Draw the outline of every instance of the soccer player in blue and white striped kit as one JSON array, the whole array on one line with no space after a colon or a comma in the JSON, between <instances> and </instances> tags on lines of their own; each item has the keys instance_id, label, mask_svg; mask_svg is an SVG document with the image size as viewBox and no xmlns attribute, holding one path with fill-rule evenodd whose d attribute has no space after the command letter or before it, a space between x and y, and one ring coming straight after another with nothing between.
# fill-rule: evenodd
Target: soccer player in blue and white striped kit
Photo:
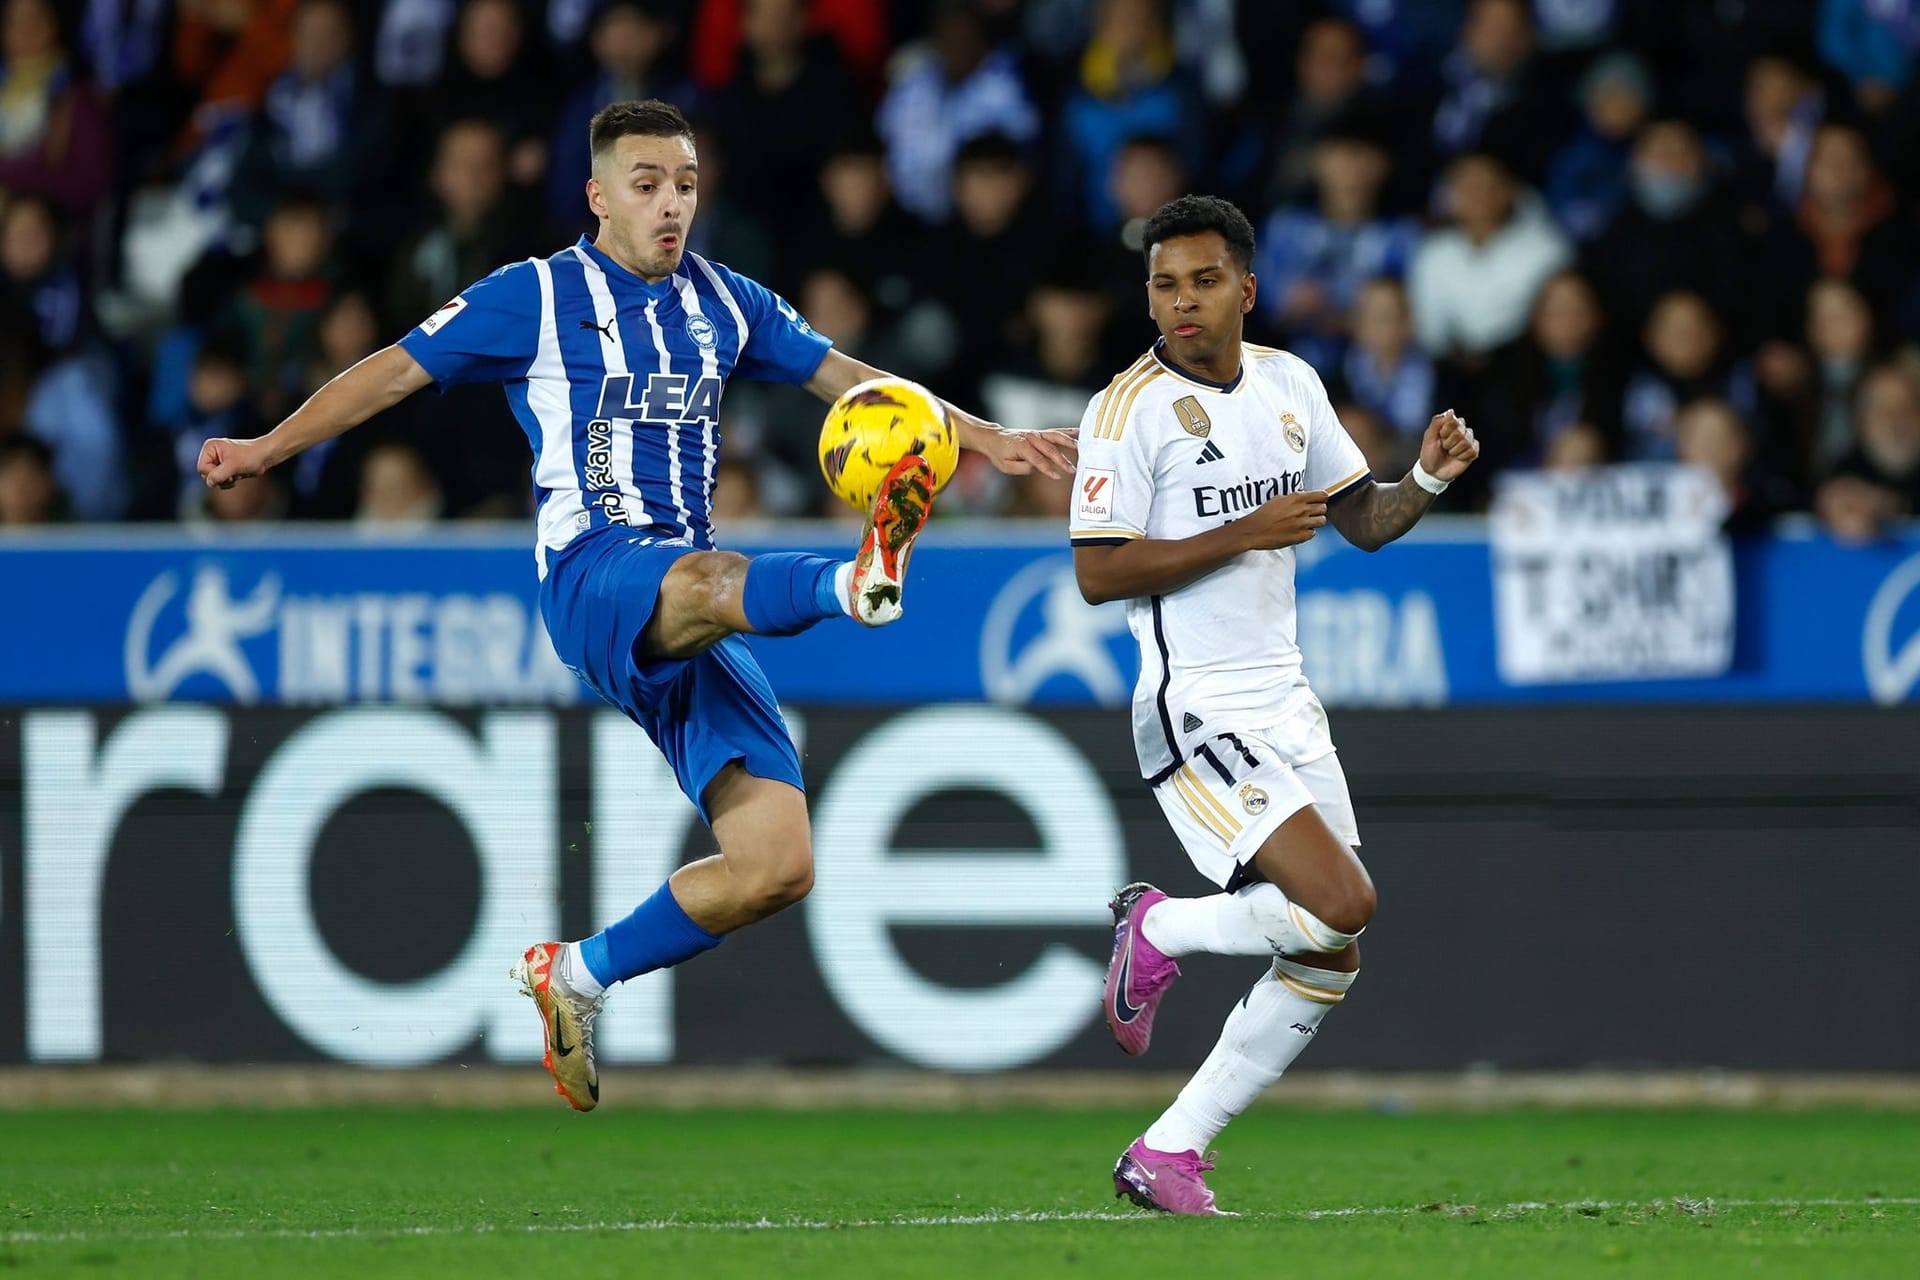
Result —
<instances>
[{"instance_id":1,"label":"soccer player in blue and white striped kit","mask_svg":"<svg viewBox=\"0 0 1920 1280\"><path fill-rule=\"evenodd\" d=\"M681 868L630 916L579 942L535 944L514 968L541 1012L556 1091L583 1112L599 1101L592 1032L604 991L614 983L686 960L805 896L813 880L810 834L799 762L771 689L741 635L790 635L840 615L878 626L898 618L907 554L929 511L932 478L924 460L907 458L888 475L853 561L786 552L749 558L713 549L709 518L722 390L730 375L803 385L827 401L882 372L836 351L780 298L759 284L684 250L698 198L698 162L688 122L667 103L616 102L592 120L593 175L585 191L599 231L550 257L511 264L473 285L400 340L336 377L265 437L208 440L197 464L206 484L226 487L338 435L429 384L499 381L533 446L541 613L560 659L649 733L715 834L719 853ZM962 446L982 451L1003 472L1072 473L1071 432L1008 432L949 406Z\"/></svg>"}]
</instances>

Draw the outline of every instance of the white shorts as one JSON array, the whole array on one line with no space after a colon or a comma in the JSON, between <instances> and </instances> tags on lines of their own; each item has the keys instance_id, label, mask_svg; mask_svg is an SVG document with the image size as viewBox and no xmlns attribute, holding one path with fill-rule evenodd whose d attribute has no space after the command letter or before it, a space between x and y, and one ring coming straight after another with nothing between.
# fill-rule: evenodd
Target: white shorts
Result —
<instances>
[{"instance_id":1,"label":"white shorts","mask_svg":"<svg viewBox=\"0 0 1920 1280\"><path fill-rule=\"evenodd\" d=\"M1361 844L1347 783L1326 728L1326 715L1315 699L1288 725L1264 731L1224 733L1197 746L1191 756L1153 791L1191 861L1205 878L1225 888L1252 858L1272 832L1301 809L1313 804L1335 837L1353 848Z\"/></svg>"}]
</instances>

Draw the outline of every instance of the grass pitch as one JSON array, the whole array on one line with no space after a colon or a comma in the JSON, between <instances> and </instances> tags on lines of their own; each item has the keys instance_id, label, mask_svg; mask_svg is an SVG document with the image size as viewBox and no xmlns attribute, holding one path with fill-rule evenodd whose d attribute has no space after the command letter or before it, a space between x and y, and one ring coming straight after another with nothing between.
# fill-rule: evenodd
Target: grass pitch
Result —
<instances>
[{"instance_id":1,"label":"grass pitch","mask_svg":"<svg viewBox=\"0 0 1920 1280\"><path fill-rule=\"evenodd\" d=\"M555 1103L545 1111L141 1111L0 1113L0 1275L238 1278L630 1275L912 1277L1139 1275L1420 1277L1781 1276L1912 1277L1920 1273L1920 1115L1859 1112L1524 1112L1391 1115L1258 1109L1226 1134L1213 1184L1235 1221L1191 1221L1144 1215L1113 1199L1107 1170L1149 1116L1125 1111L833 1112L651 1112L620 1107L577 1117Z\"/></svg>"}]
</instances>

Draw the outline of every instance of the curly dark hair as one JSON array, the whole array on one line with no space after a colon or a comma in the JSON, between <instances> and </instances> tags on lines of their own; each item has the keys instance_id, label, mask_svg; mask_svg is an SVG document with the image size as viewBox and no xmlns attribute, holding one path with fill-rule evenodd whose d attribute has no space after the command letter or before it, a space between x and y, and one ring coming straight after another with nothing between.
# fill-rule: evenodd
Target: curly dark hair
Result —
<instances>
[{"instance_id":1,"label":"curly dark hair","mask_svg":"<svg viewBox=\"0 0 1920 1280\"><path fill-rule=\"evenodd\" d=\"M1155 245L1168 239L1214 232L1222 236L1234 261L1243 272L1250 269L1255 247L1254 229L1245 214L1234 203L1219 197L1188 194L1167 202L1148 219L1144 228L1142 248L1148 260Z\"/></svg>"}]
</instances>

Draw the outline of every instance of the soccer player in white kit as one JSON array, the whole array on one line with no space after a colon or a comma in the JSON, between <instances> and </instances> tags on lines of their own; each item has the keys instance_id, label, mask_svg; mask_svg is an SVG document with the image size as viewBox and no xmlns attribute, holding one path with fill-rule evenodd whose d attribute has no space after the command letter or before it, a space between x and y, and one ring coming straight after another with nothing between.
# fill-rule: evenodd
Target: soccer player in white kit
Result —
<instances>
[{"instance_id":1,"label":"soccer player in white kit","mask_svg":"<svg viewBox=\"0 0 1920 1280\"><path fill-rule=\"evenodd\" d=\"M1071 531L1078 585L1091 603L1122 599L1143 657L1131 713L1139 766L1192 861L1219 892L1176 899L1145 883L1127 886L1114 901L1115 943L1106 986L1106 1017L1123 1051L1145 1052L1156 1008L1190 952L1264 957L1269 965L1230 1013L1217 1046L1171 1106L1118 1160L1114 1188L1145 1208L1202 1216L1221 1213L1205 1180L1207 1148L1221 1130L1284 1072L1352 984L1359 966L1358 938L1375 911L1375 890L1355 851L1361 840L1324 711L1305 680L1296 641L1294 550L1329 522L1353 545L1372 552L1408 531L1480 452L1473 436L1450 409L1432 418L1413 470L1396 484L1376 483L1361 452L1338 422L1319 376L1297 357L1242 341L1244 317L1256 300L1253 228L1238 207L1216 197L1184 196L1163 206L1145 226L1149 308L1161 339L1091 402L1081 423Z\"/></svg>"}]
</instances>

